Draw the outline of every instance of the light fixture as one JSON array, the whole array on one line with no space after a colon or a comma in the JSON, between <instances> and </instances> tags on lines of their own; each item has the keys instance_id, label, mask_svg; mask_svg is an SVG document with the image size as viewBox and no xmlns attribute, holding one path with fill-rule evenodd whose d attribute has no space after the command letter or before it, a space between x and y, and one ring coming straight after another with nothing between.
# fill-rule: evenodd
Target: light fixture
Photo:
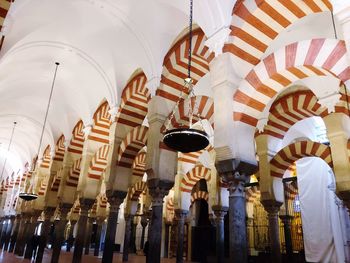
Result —
<instances>
[{"instance_id":1,"label":"light fixture","mask_svg":"<svg viewBox=\"0 0 350 263\"><path fill-rule=\"evenodd\" d=\"M56 67L55 68L52 84L48 102L44 119L44 121L41 133L39 144L37 154L37 162L39 159L40 150L43 139L43 135L45 130L47 119L48 114L52 97L54 86L56 78L57 71L59 64L58 62L55 62ZM19 197L25 201L30 201L34 200L38 198L38 195L34 193L30 193L22 192L23 193L19 193Z\"/></svg>"},{"instance_id":2,"label":"light fixture","mask_svg":"<svg viewBox=\"0 0 350 263\"><path fill-rule=\"evenodd\" d=\"M192 110L192 103L190 98L189 101L189 127L182 127L168 130L168 127L163 138L163 142L170 148L180 152L186 153L191 152L195 152L203 149L209 145L209 138L208 134L204 131L198 129L192 128L192 122L194 113L195 105ZM168 126L169 126L177 108L183 96L182 95L186 95L186 92L182 92L188 90L189 96L195 97L193 86L193 81L191 77L192 46L192 31L193 9L193 0L190 0L190 8L189 31L189 43L188 66L188 75L184 82L184 86L179 98L173 110L168 122ZM200 123L202 127L201 119L198 115Z\"/></svg>"}]
</instances>

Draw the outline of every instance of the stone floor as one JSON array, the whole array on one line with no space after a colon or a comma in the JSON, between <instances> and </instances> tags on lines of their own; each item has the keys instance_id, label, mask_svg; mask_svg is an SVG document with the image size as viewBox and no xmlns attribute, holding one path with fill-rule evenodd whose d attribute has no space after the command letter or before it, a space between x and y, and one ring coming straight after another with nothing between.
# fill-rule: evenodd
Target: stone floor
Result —
<instances>
[{"instance_id":1,"label":"stone floor","mask_svg":"<svg viewBox=\"0 0 350 263\"><path fill-rule=\"evenodd\" d=\"M19 263L17 262L26 263L30 263L31 261L27 259L23 259L22 257L15 256L14 254L1 251L0 254L0 262L3 263ZM84 255L82 259L82 263L100 263L101 261L101 257L103 256L97 257L96 257L88 255ZM70 253L62 251L60 258L59 263L68 263L72 262L73 253ZM127 262L134 263L145 263L146 261L144 256L130 255L129 256L129 261ZM51 258L51 251L46 249L42 263L49 263ZM122 255L118 253L115 253L113 263L117 263L122 262ZM175 258L171 259L162 259L161 263L172 263L176 262Z\"/></svg>"}]
</instances>

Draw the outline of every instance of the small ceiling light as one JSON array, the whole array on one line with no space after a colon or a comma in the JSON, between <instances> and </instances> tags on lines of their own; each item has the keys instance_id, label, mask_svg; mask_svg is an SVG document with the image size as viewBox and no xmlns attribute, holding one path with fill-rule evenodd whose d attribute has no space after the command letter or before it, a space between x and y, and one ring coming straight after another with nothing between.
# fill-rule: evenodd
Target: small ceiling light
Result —
<instances>
[{"instance_id":1,"label":"small ceiling light","mask_svg":"<svg viewBox=\"0 0 350 263\"><path fill-rule=\"evenodd\" d=\"M189 99L189 127L182 127L168 130L169 127L167 127L165 134L163 138L163 142L170 148L183 153L194 152L201 150L205 148L209 145L209 138L208 134L204 131L198 129L192 128L192 124L194 113L194 109L197 109L195 104L193 108L191 99ZM192 46L192 31L193 9L193 0L190 0L190 9L189 32L189 42L188 65L188 77L184 81L184 86L181 92L179 99L176 104L168 121L168 125L170 127L171 121L174 117L176 109L178 109L179 104L186 92L182 92L187 90L190 97L195 97L193 86L193 80L191 77ZM198 114L200 124L204 130L201 119Z\"/></svg>"}]
</instances>

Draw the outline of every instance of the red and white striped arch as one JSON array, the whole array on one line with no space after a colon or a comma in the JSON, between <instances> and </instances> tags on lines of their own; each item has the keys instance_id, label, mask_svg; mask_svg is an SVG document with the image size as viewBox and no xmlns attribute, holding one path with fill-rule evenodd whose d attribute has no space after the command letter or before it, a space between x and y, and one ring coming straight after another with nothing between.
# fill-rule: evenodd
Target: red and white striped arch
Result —
<instances>
[{"instance_id":1,"label":"red and white striped arch","mask_svg":"<svg viewBox=\"0 0 350 263\"><path fill-rule=\"evenodd\" d=\"M118 124L123 124L128 126L132 128L141 125L147 114L148 108L148 103L151 97L149 91L146 87L147 77L143 72L140 72L131 79L128 83L124 89L122 93L122 98L120 110L117 119Z\"/></svg>"},{"instance_id":2,"label":"red and white striped arch","mask_svg":"<svg viewBox=\"0 0 350 263\"><path fill-rule=\"evenodd\" d=\"M56 143L55 150L55 155L53 159L56 161L63 161L65 152L65 138L63 134L59 137L59 138Z\"/></svg>"},{"instance_id":3,"label":"red and white striped arch","mask_svg":"<svg viewBox=\"0 0 350 263\"><path fill-rule=\"evenodd\" d=\"M111 116L109 112L110 108L107 101L106 101L100 105L96 111L93 117L94 123L90 133L88 137L91 140L99 142L108 144L109 142L109 137L111 122Z\"/></svg>"},{"instance_id":4,"label":"red and white striped arch","mask_svg":"<svg viewBox=\"0 0 350 263\"><path fill-rule=\"evenodd\" d=\"M167 199L166 208L168 211L174 211L174 202L173 197L171 197Z\"/></svg>"},{"instance_id":5,"label":"red and white striped arch","mask_svg":"<svg viewBox=\"0 0 350 263\"><path fill-rule=\"evenodd\" d=\"M132 164L133 171L132 175L135 176L139 177L143 177L144 173L145 173L146 159L146 152L143 147L143 149L141 149L134 160L133 165Z\"/></svg>"},{"instance_id":6,"label":"red and white striped arch","mask_svg":"<svg viewBox=\"0 0 350 263\"><path fill-rule=\"evenodd\" d=\"M288 194L287 196L289 200L294 200L296 195L298 195L298 188L297 181L292 181L294 182L283 184L285 185L284 189Z\"/></svg>"},{"instance_id":7,"label":"red and white striped arch","mask_svg":"<svg viewBox=\"0 0 350 263\"><path fill-rule=\"evenodd\" d=\"M84 127L82 120L79 120L73 129L72 134L72 136L69 147L68 148L68 152L78 154L76 155L81 155L83 151L84 141L85 141L83 129Z\"/></svg>"},{"instance_id":8,"label":"red and white striped arch","mask_svg":"<svg viewBox=\"0 0 350 263\"><path fill-rule=\"evenodd\" d=\"M46 191L47 186L47 182L44 178L43 180L41 180L39 189L38 191L38 195L40 196L44 196L44 195Z\"/></svg>"},{"instance_id":9,"label":"red and white striped arch","mask_svg":"<svg viewBox=\"0 0 350 263\"><path fill-rule=\"evenodd\" d=\"M191 194L191 206L194 202L194 201L202 199L208 202L209 198L209 195L207 191L198 191Z\"/></svg>"},{"instance_id":10,"label":"red and white striped arch","mask_svg":"<svg viewBox=\"0 0 350 263\"><path fill-rule=\"evenodd\" d=\"M77 187L78 185L79 178L81 166L81 162L82 158L78 158L80 159L75 160L68 174L68 176L66 182L66 186Z\"/></svg>"},{"instance_id":11,"label":"red and white striped arch","mask_svg":"<svg viewBox=\"0 0 350 263\"><path fill-rule=\"evenodd\" d=\"M290 0L286 1L274 0L257 0L255 1L240 1L234 8L232 13L231 32L227 43L224 47L224 52L229 52L241 59L247 62L253 66L258 64L268 48L277 37L281 33L289 26L298 20L311 14L323 12L332 10L332 6L329 0L310 0L306 1L300 0Z\"/></svg>"},{"instance_id":12,"label":"red and white striped arch","mask_svg":"<svg viewBox=\"0 0 350 263\"><path fill-rule=\"evenodd\" d=\"M128 197L129 195L129 200L134 201L138 201L139 198L141 194L147 190L147 183L143 181L138 181L140 182L136 182L133 187L132 186L129 190Z\"/></svg>"},{"instance_id":13,"label":"red and white striped arch","mask_svg":"<svg viewBox=\"0 0 350 263\"><path fill-rule=\"evenodd\" d=\"M312 39L291 44L271 54L264 59L252 70L248 74L239 87L234 96L234 121L242 122L255 127L261 114L274 97L276 95L294 82L312 76L331 76L336 77L344 82L350 78L350 70L344 41L332 39Z\"/></svg>"},{"instance_id":14,"label":"red and white striped arch","mask_svg":"<svg viewBox=\"0 0 350 263\"><path fill-rule=\"evenodd\" d=\"M50 167L51 157L51 149L50 145L47 145L47 146L44 151L43 155L43 159L41 164L40 167L44 168L48 168Z\"/></svg>"},{"instance_id":15,"label":"red and white striped arch","mask_svg":"<svg viewBox=\"0 0 350 263\"><path fill-rule=\"evenodd\" d=\"M161 78L161 86L156 90L156 95L160 96L172 102L177 102L184 85L184 80L187 76L188 53L189 47L189 38L187 34L177 41L165 56L163 64L163 70ZM192 60L191 77L193 78L194 84L209 71L209 63L214 57L214 53L210 52L208 48L205 44L206 38L204 33L199 27L193 31L192 43L193 47L192 52Z\"/></svg>"},{"instance_id":16,"label":"red and white striped arch","mask_svg":"<svg viewBox=\"0 0 350 263\"><path fill-rule=\"evenodd\" d=\"M245 189L245 193L246 201L249 202L253 202L258 198L260 197L260 193L259 186L252 186L250 187L249 187Z\"/></svg>"},{"instance_id":17,"label":"red and white striped arch","mask_svg":"<svg viewBox=\"0 0 350 263\"><path fill-rule=\"evenodd\" d=\"M100 209L106 209L107 207L108 200L105 194L101 195L99 195L98 200L98 205Z\"/></svg>"},{"instance_id":18,"label":"red and white striped arch","mask_svg":"<svg viewBox=\"0 0 350 263\"><path fill-rule=\"evenodd\" d=\"M289 145L280 150L273 158L270 162L271 176L282 178L286 170L296 161L304 157L318 157L325 161L329 166L333 168L333 166L331 154L331 150L329 146L317 142L309 141L300 141Z\"/></svg>"},{"instance_id":19,"label":"red and white striped arch","mask_svg":"<svg viewBox=\"0 0 350 263\"><path fill-rule=\"evenodd\" d=\"M280 139L283 139L285 134L290 128L292 126L299 121L309 117L318 116L325 117L328 113L327 108L323 107L318 103L318 99L311 91L307 90L308 91L300 91L286 95L287 96L282 97L273 103L270 109L270 112L267 124L264 130L264 134L267 134Z\"/></svg>"},{"instance_id":20,"label":"red and white striped arch","mask_svg":"<svg viewBox=\"0 0 350 263\"><path fill-rule=\"evenodd\" d=\"M193 165L197 164L199 157L206 151L210 153L212 153L213 150L214 152L214 148L212 145L208 145L205 149L195 152L185 153L179 153L178 156L178 162L182 163L193 164Z\"/></svg>"},{"instance_id":21,"label":"red and white striped arch","mask_svg":"<svg viewBox=\"0 0 350 263\"><path fill-rule=\"evenodd\" d=\"M148 127L144 126L139 126L134 128L134 129L130 131L122 142L119 148L117 160L117 165L128 168L131 168L134 160L139 151L145 146L146 146L147 140L148 131Z\"/></svg>"},{"instance_id":22,"label":"red and white striped arch","mask_svg":"<svg viewBox=\"0 0 350 263\"><path fill-rule=\"evenodd\" d=\"M88 178L99 180L101 179L101 177L105 170L108 164L108 154L110 149L110 145L103 145L95 154L90 163L88 173Z\"/></svg>"},{"instance_id":23,"label":"red and white striped arch","mask_svg":"<svg viewBox=\"0 0 350 263\"><path fill-rule=\"evenodd\" d=\"M59 187L63 174L63 168L60 168L56 173L56 174L53 179L51 186L51 191L54 192L58 192Z\"/></svg>"},{"instance_id":24,"label":"red and white striped arch","mask_svg":"<svg viewBox=\"0 0 350 263\"><path fill-rule=\"evenodd\" d=\"M193 113L193 118L192 122L193 124L197 122L201 119L207 119L213 128L214 126L214 120L213 116L214 110L214 103L213 99L206 96L198 96L194 97L190 97L185 100L183 98L178 105L178 109L171 120L171 125L168 127L170 128L189 127L189 118L188 115L190 107ZM167 123L162 127L161 132L165 132ZM169 122L170 114L170 113L168 120Z\"/></svg>"},{"instance_id":25,"label":"red and white striped arch","mask_svg":"<svg viewBox=\"0 0 350 263\"><path fill-rule=\"evenodd\" d=\"M204 179L208 182L210 181L211 177L211 170L201 165L197 165L199 166L196 166L185 175L182 179L180 185L180 190L184 192L188 192L191 193L193 187L200 179Z\"/></svg>"}]
</instances>

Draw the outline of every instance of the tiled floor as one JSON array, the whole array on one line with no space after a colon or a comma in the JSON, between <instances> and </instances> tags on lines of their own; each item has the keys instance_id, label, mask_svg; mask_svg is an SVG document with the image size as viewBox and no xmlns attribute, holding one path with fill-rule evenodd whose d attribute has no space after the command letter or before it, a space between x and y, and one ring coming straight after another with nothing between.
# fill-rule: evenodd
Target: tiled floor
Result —
<instances>
[{"instance_id":1,"label":"tiled floor","mask_svg":"<svg viewBox=\"0 0 350 263\"><path fill-rule=\"evenodd\" d=\"M27 259L24 259L13 254L1 251L0 256L0 262L3 263L30 263L31 261ZM68 263L72 262L72 259L73 253L69 253L62 251L60 258L59 263ZM100 257L96 257L88 255L87 256L83 255L82 263L100 263L101 261L101 255ZM130 255L129 256L129 261L127 262L134 263L145 263L146 261L144 256ZM51 258L51 252L50 250L46 250L45 255L44 253L43 263L49 263ZM122 262L122 255L118 253L115 253L113 263L117 263ZM176 261L174 257L173 259L162 259L161 263L173 263Z\"/></svg>"}]
</instances>

